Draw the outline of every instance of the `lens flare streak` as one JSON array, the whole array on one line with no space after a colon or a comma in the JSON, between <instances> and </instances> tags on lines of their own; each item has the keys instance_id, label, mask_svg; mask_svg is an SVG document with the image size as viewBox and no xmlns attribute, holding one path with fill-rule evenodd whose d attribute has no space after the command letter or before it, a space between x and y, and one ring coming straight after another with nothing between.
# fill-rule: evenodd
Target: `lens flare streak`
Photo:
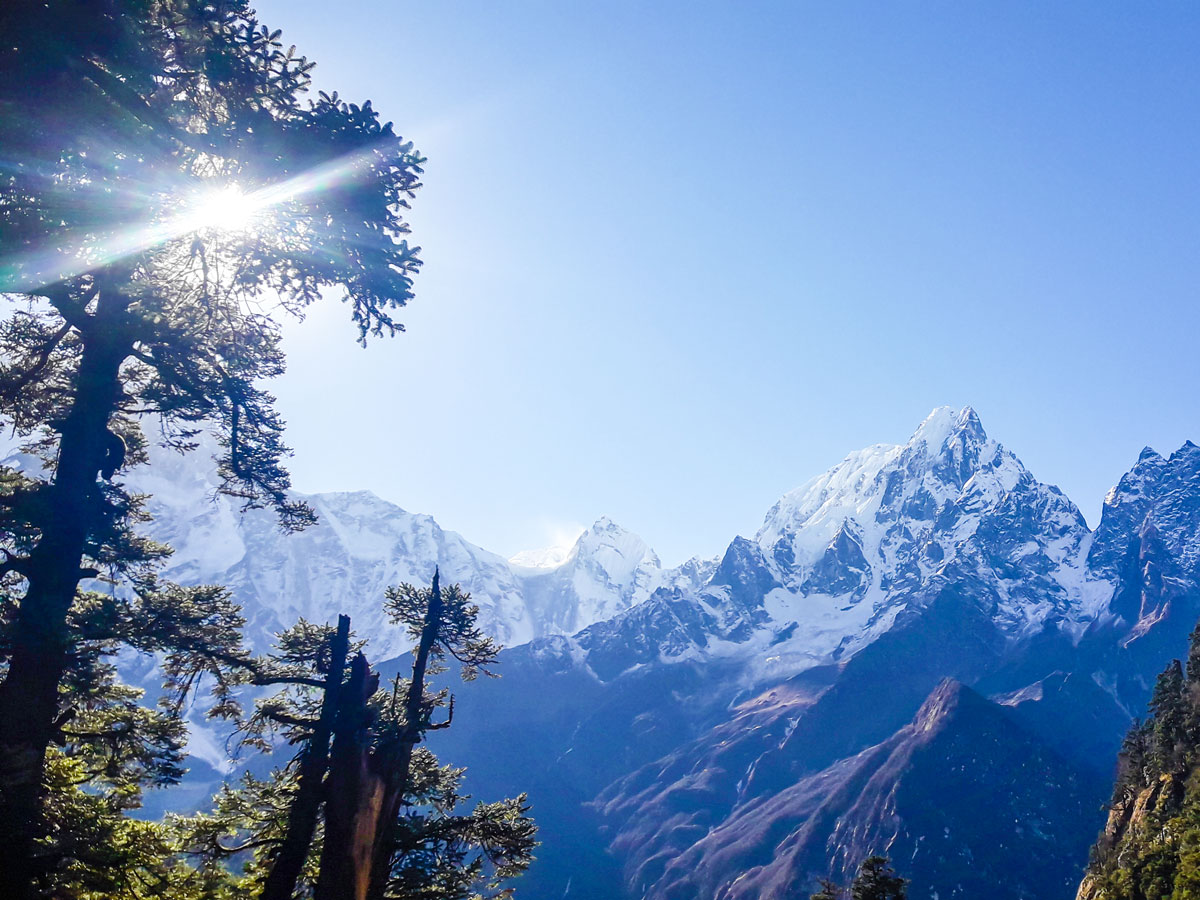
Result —
<instances>
[{"instance_id":1,"label":"lens flare streak","mask_svg":"<svg viewBox=\"0 0 1200 900\"><path fill-rule=\"evenodd\" d=\"M90 234L79 237L69 235L58 247L0 258L0 292L29 292L152 249L193 233L208 230L236 231L252 227L269 211L286 203L349 183L378 156L374 148L369 147L343 156L278 183L245 193L235 185L227 184L183 202L183 210L162 220L135 226L108 236Z\"/></svg>"}]
</instances>

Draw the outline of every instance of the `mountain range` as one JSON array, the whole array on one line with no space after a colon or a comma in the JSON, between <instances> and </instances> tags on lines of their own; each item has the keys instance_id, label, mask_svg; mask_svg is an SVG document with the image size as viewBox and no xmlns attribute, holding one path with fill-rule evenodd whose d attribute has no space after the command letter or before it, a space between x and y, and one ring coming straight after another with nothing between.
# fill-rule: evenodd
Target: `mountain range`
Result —
<instances>
[{"instance_id":1,"label":"mountain range","mask_svg":"<svg viewBox=\"0 0 1200 900\"><path fill-rule=\"evenodd\" d=\"M734 537L722 557L666 570L642 540L602 518L567 553L502 558L366 492L309 496L321 523L300 535L282 536L266 512L243 513L214 494L213 476L191 458L159 458L130 479L153 497L154 534L176 548L168 574L178 581L227 583L248 613L250 643L262 648L274 630L300 616L323 622L347 611L379 660L401 655L406 643L378 610L384 586L400 581L428 582L435 566L474 595L485 628L510 648L501 655L500 677L459 688L455 726L430 740L434 751L469 770L468 786L481 799L528 790L544 843L519 889L524 897L687 898L807 897L819 876L845 880L865 854L884 852L911 882L912 897L1068 898L1072 896L1102 815L1122 734L1166 661L1181 654L1200 611L1200 449L1189 443L1167 458L1147 448L1109 494L1095 531L1059 489L1039 481L966 410L935 409L905 444L867 447L779 500L753 538ZM199 740L196 754L219 764L219 742Z\"/></svg>"},{"instance_id":2,"label":"mountain range","mask_svg":"<svg viewBox=\"0 0 1200 900\"><path fill-rule=\"evenodd\" d=\"M403 632L385 619L381 602L385 587L403 582L427 584L438 566L445 581L460 583L480 607L480 624L505 647L553 634L569 634L630 609L664 585L699 587L712 567L697 559L668 570L643 540L603 517L567 548L527 552L507 560L445 530L429 515L411 513L367 491L293 495L313 506L319 524L295 534L282 533L271 510L242 510L237 500L218 494L215 470L204 464L205 446L187 457L155 447L150 465L132 471L129 486L148 495L154 536L174 548L164 575L183 584L218 583L229 587L249 620L247 640L254 649L266 650L275 632L301 617L322 622L339 612L349 614L360 634L371 635L372 652L381 659L396 656L407 647Z\"/></svg>"}]
</instances>

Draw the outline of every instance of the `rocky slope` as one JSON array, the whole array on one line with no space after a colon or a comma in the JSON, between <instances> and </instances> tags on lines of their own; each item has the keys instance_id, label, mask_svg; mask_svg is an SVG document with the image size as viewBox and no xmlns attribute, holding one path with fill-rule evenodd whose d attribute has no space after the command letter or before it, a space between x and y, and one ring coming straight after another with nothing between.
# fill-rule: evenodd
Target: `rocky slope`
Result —
<instances>
[{"instance_id":1,"label":"rocky slope","mask_svg":"<svg viewBox=\"0 0 1200 900\"><path fill-rule=\"evenodd\" d=\"M1076 882L1072 874L1094 835L1088 824L1101 790L1097 778L1085 778L1036 736L1020 728L1002 709L956 681L945 680L930 694L911 721L884 741L823 770L802 775L776 791L752 795L690 845L662 859L646 855L660 841L625 825L621 830L627 857L640 863L635 878L657 884L656 894L674 899L705 896L744 900L762 897L807 896L816 877L829 872L845 883L865 856L885 847L924 896L975 898L997 896L997 884L1017 896L1066 895ZM611 807L630 800L618 789L605 811L610 817L630 812L648 829L660 827L661 815L647 816L647 807L636 801L630 810ZM660 860L666 864L648 878L646 870ZM982 843L990 848L984 855L974 853Z\"/></svg>"}]
</instances>

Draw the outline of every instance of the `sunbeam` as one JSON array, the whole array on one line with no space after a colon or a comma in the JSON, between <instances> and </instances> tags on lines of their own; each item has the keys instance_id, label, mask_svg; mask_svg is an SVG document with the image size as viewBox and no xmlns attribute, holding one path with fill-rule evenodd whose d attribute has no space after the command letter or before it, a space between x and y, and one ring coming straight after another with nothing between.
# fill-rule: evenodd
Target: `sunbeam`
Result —
<instances>
[{"instance_id":1,"label":"sunbeam","mask_svg":"<svg viewBox=\"0 0 1200 900\"><path fill-rule=\"evenodd\" d=\"M237 184L228 182L198 192L187 198L175 198L183 209L160 220L136 225L109 235L67 233L55 246L0 258L0 292L29 292L154 248L190 234L207 230L238 231L263 227L268 214L284 204L352 181L376 156L376 148L368 147L353 152L280 182L247 192Z\"/></svg>"}]
</instances>

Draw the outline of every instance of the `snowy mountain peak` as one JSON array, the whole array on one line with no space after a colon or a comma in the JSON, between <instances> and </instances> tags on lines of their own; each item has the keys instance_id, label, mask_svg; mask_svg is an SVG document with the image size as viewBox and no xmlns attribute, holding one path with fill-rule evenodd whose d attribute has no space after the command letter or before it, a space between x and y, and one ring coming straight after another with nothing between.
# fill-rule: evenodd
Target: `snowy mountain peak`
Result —
<instances>
[{"instance_id":1,"label":"snowy mountain peak","mask_svg":"<svg viewBox=\"0 0 1200 900\"><path fill-rule=\"evenodd\" d=\"M656 588L679 577L689 578L682 569L664 573L658 556L642 539L604 516L582 533L567 553L561 557L546 551L519 554L510 561L521 568L517 573L522 580L526 597L538 619L547 623L550 630L570 634L594 622L609 618L648 598Z\"/></svg>"},{"instance_id":2,"label":"snowy mountain peak","mask_svg":"<svg viewBox=\"0 0 1200 900\"><path fill-rule=\"evenodd\" d=\"M956 412L947 406L936 410L925 420L904 448L904 454L913 462L927 458L933 460L932 471L939 479L957 489L965 485L980 467L994 462L1000 447L996 442L990 441L976 412L970 406Z\"/></svg>"},{"instance_id":3,"label":"snowy mountain peak","mask_svg":"<svg viewBox=\"0 0 1200 900\"><path fill-rule=\"evenodd\" d=\"M658 568L661 564L656 554L641 538L618 525L607 517L602 517L578 538L572 552L572 558L592 557L616 580L624 580L628 573L642 565Z\"/></svg>"},{"instance_id":4,"label":"snowy mountain peak","mask_svg":"<svg viewBox=\"0 0 1200 900\"><path fill-rule=\"evenodd\" d=\"M841 463L799 488L785 495L769 512L757 540L785 565L811 564L848 523L853 523L855 532L867 539L890 521L932 521L940 511L966 493L973 494L976 506L995 502L1027 474L1018 459L988 438L976 413L970 406L958 411L943 406L930 413L904 445L877 445L849 454Z\"/></svg>"},{"instance_id":5,"label":"snowy mountain peak","mask_svg":"<svg viewBox=\"0 0 1200 900\"><path fill-rule=\"evenodd\" d=\"M522 569L549 570L558 568L583 558L595 561L607 572L611 580L624 582L627 570L643 564L659 568L661 564L655 553L641 538L625 529L606 516L602 516L590 528L583 530L573 542L534 550L521 551L508 559L512 565Z\"/></svg>"},{"instance_id":6,"label":"snowy mountain peak","mask_svg":"<svg viewBox=\"0 0 1200 900\"><path fill-rule=\"evenodd\" d=\"M151 465L134 468L126 477L131 488L151 495L152 535L175 548L164 574L183 583L223 583L230 587L249 620L247 639L257 649L266 648L275 632L301 616L317 622L329 621L340 612L350 614L358 633L371 636L373 652L382 659L400 653L408 646L402 629L389 625L381 605L386 587L402 582L427 583L438 565L446 582L459 582L481 608L480 624L504 645L521 644L541 635L575 631L644 599L665 577L657 556L643 541L604 516L569 545L518 554L509 562L442 528L432 516L408 512L366 490L295 496L313 505L319 523L296 535L282 535L270 511L252 510L242 514L237 503L216 493L216 476L208 447L184 456L151 444Z\"/></svg>"},{"instance_id":7,"label":"snowy mountain peak","mask_svg":"<svg viewBox=\"0 0 1200 900\"><path fill-rule=\"evenodd\" d=\"M848 637L865 627L884 627L899 606L954 580L973 580L1006 599L995 612L1004 629L1020 634L1053 613L1068 615L1082 602L1073 592L1090 532L1077 508L1055 488L1038 482L1012 453L988 436L974 409L935 408L903 445L877 445L851 454L829 471L784 496L769 512L756 538L774 578L791 594L804 599L806 615L825 618L831 634L840 629ZM1039 597L1054 597L1053 604L1024 602L1036 592Z\"/></svg>"},{"instance_id":8,"label":"snowy mountain peak","mask_svg":"<svg viewBox=\"0 0 1200 900\"><path fill-rule=\"evenodd\" d=\"M1090 554L1091 565L1096 571L1111 575L1118 571L1129 548L1130 536L1138 533L1150 518L1169 550L1183 563L1185 571L1200 575L1200 507L1194 499L1200 490L1200 448L1188 440L1167 459L1155 452L1143 450L1134 466L1106 496L1101 519Z\"/></svg>"},{"instance_id":9,"label":"snowy mountain peak","mask_svg":"<svg viewBox=\"0 0 1200 900\"><path fill-rule=\"evenodd\" d=\"M931 454L939 454L946 443L955 437L961 442L982 443L988 441L978 414L969 405L958 412L951 407L940 407L933 410L921 424L907 443L910 448L923 444L928 448Z\"/></svg>"}]
</instances>

